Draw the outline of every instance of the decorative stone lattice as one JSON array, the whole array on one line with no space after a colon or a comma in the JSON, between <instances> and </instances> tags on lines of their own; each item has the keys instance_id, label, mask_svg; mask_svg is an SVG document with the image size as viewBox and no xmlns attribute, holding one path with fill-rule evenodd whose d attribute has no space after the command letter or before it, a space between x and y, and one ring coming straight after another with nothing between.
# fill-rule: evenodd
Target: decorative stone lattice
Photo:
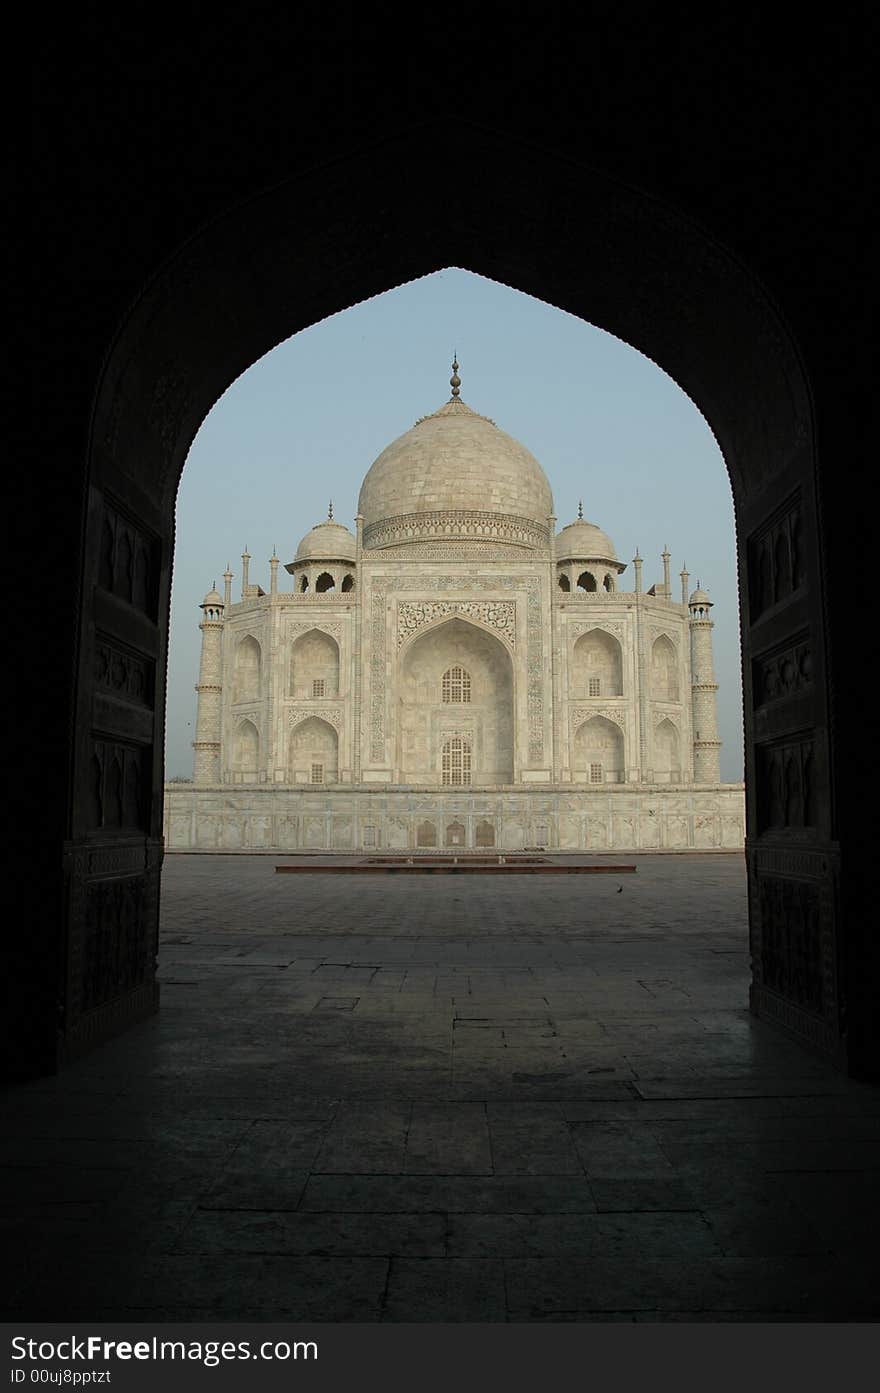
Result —
<instances>
[{"instance_id":1,"label":"decorative stone lattice","mask_svg":"<svg viewBox=\"0 0 880 1393\"><path fill-rule=\"evenodd\" d=\"M234 722L236 729L246 722L251 723L259 732L260 726L260 717L258 712L254 711L246 711L242 712L236 712L234 716Z\"/></svg>"},{"instance_id":2,"label":"decorative stone lattice","mask_svg":"<svg viewBox=\"0 0 880 1393\"><path fill-rule=\"evenodd\" d=\"M478 602L411 602L403 601L398 604L397 619L397 639L398 649L415 632L442 617L460 615L475 619L486 625L495 629L512 649L515 645L515 627L516 607L514 601Z\"/></svg>"},{"instance_id":3,"label":"decorative stone lattice","mask_svg":"<svg viewBox=\"0 0 880 1393\"><path fill-rule=\"evenodd\" d=\"M300 707L289 709L287 713L287 722L289 730L304 721L313 717L333 725L338 731L341 727L343 722L343 711L339 708L324 708L317 706L311 707Z\"/></svg>"},{"instance_id":4,"label":"decorative stone lattice","mask_svg":"<svg viewBox=\"0 0 880 1393\"><path fill-rule=\"evenodd\" d=\"M449 574L424 577L395 576L377 577L373 582L369 626L371 645L370 678L370 707L371 759L378 764L385 759L386 688L388 664L386 606L388 593L417 589L439 591L473 591L488 588L527 593L527 717L529 737L529 762L541 763L544 752L544 639L541 618L541 599L540 584L536 577L472 574Z\"/></svg>"}]
</instances>

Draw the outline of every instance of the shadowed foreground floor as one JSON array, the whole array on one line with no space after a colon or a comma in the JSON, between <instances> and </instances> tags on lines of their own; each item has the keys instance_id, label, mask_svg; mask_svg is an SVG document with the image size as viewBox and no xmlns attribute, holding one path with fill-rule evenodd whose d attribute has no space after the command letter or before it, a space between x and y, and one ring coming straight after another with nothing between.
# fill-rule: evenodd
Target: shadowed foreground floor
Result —
<instances>
[{"instance_id":1,"label":"shadowed foreground floor","mask_svg":"<svg viewBox=\"0 0 880 1393\"><path fill-rule=\"evenodd\" d=\"M164 874L161 1014L62 1074L16 1090L3 1098L3 1202L9 1311L24 1319L391 1321L874 1320L880 1312L874 1277L880 1229L880 1089L850 1081L746 1012L748 965L744 864L737 855L638 856L636 875L523 877L284 876L268 856L170 856Z\"/></svg>"}]
</instances>

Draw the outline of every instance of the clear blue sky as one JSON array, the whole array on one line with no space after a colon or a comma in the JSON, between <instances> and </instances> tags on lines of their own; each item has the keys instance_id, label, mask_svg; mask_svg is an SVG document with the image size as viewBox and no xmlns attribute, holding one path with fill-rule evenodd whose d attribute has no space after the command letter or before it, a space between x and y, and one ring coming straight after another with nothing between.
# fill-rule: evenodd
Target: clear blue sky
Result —
<instances>
[{"instance_id":1,"label":"clear blue sky","mask_svg":"<svg viewBox=\"0 0 880 1393\"><path fill-rule=\"evenodd\" d=\"M200 642L200 600L231 562L234 598L239 596L242 550L251 552L250 579L267 587L273 545L283 564L292 559L301 536L334 505L334 516L353 529L360 483L371 463L387 444L448 399L451 355L458 352L463 400L527 446L540 461L552 487L559 528L574 519L582 497L585 517L611 535L620 560L630 563L637 546L644 559L644 587L662 578L661 552L668 543L676 599L683 562L714 600L722 780L739 781L743 774L740 658L732 495L719 449L704 419L676 383L644 356L598 328L519 292L460 269L447 269L378 296L299 333L266 355L232 384L204 421L190 452L178 493L166 734L166 774L191 776ZM619 588L633 589L633 567L628 563ZM288 589L291 579L279 568L279 585Z\"/></svg>"}]
</instances>

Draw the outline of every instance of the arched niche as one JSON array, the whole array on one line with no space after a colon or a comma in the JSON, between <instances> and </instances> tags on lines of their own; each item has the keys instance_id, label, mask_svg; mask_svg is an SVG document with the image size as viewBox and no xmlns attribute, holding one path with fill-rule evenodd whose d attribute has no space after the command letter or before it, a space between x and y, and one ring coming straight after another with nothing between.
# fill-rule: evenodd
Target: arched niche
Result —
<instances>
[{"instance_id":1,"label":"arched niche","mask_svg":"<svg viewBox=\"0 0 880 1393\"><path fill-rule=\"evenodd\" d=\"M654 701L675 702L680 700L677 650L667 635L660 635L654 641L651 651L651 696Z\"/></svg>"},{"instance_id":2,"label":"arched niche","mask_svg":"<svg viewBox=\"0 0 880 1393\"><path fill-rule=\"evenodd\" d=\"M315 582L315 593L328 593L334 591L336 586L335 578L331 572L325 570L320 572L317 576Z\"/></svg>"},{"instance_id":3,"label":"arched niche","mask_svg":"<svg viewBox=\"0 0 880 1393\"><path fill-rule=\"evenodd\" d=\"M237 781L254 781L258 778L259 764L259 736L256 726L249 720L244 720L237 723L233 737L233 774Z\"/></svg>"},{"instance_id":4,"label":"arched niche","mask_svg":"<svg viewBox=\"0 0 880 1393\"><path fill-rule=\"evenodd\" d=\"M239 642L235 651L233 689L233 698L235 702L249 701L259 699L260 693L261 659L261 649L257 640L252 635L246 635Z\"/></svg>"},{"instance_id":5,"label":"arched niche","mask_svg":"<svg viewBox=\"0 0 880 1393\"><path fill-rule=\"evenodd\" d=\"M289 750L289 780L293 783L320 785L336 783L338 779L338 734L333 725L317 717L310 717L296 725L291 731Z\"/></svg>"},{"instance_id":6,"label":"arched niche","mask_svg":"<svg viewBox=\"0 0 880 1393\"><path fill-rule=\"evenodd\" d=\"M435 823L427 820L424 820L417 825L416 834L416 844L417 848L431 848L437 846L437 832Z\"/></svg>"},{"instance_id":7,"label":"arched niche","mask_svg":"<svg viewBox=\"0 0 880 1393\"><path fill-rule=\"evenodd\" d=\"M681 763L681 743L679 733L675 725L668 719L664 719L657 727L654 734L653 766L654 780L659 783L680 782L682 776Z\"/></svg>"},{"instance_id":8,"label":"arched niche","mask_svg":"<svg viewBox=\"0 0 880 1393\"><path fill-rule=\"evenodd\" d=\"M623 694L623 666L621 645L614 635L598 628L590 630L578 637L573 647L570 674L570 687L569 696L574 698L619 696Z\"/></svg>"},{"instance_id":9,"label":"arched niche","mask_svg":"<svg viewBox=\"0 0 880 1393\"><path fill-rule=\"evenodd\" d=\"M339 646L332 636L320 630L312 629L298 637L291 646L290 678L289 689L290 696L300 699L312 699L337 696L339 685Z\"/></svg>"},{"instance_id":10,"label":"arched niche","mask_svg":"<svg viewBox=\"0 0 880 1393\"><path fill-rule=\"evenodd\" d=\"M578 575L577 579L576 588L581 591L589 593L593 593L597 591L597 581L595 575L591 571L585 570Z\"/></svg>"},{"instance_id":11,"label":"arched niche","mask_svg":"<svg viewBox=\"0 0 880 1393\"><path fill-rule=\"evenodd\" d=\"M568 576L563 572L558 573L558 586L561 591L565 593L569 593L571 589L570 581Z\"/></svg>"},{"instance_id":12,"label":"arched niche","mask_svg":"<svg viewBox=\"0 0 880 1393\"><path fill-rule=\"evenodd\" d=\"M514 766L513 679L511 659L503 641L479 626L456 617L426 630L411 641L403 651L397 672L398 754L401 783L442 783L443 747L453 736L466 739L470 748L470 786L512 783ZM451 679L456 672L467 676L459 676L456 683ZM466 690L468 700L460 700Z\"/></svg>"},{"instance_id":13,"label":"arched niche","mask_svg":"<svg viewBox=\"0 0 880 1393\"><path fill-rule=\"evenodd\" d=\"M622 729L613 722L604 717L595 716L582 723L577 729L574 740L573 765L576 779L591 784L625 783L624 741Z\"/></svg>"},{"instance_id":14,"label":"arched niche","mask_svg":"<svg viewBox=\"0 0 880 1393\"><path fill-rule=\"evenodd\" d=\"M449 847L456 848L464 848L466 843L466 828L459 820L455 819L445 827L444 844Z\"/></svg>"},{"instance_id":15,"label":"arched niche","mask_svg":"<svg viewBox=\"0 0 880 1393\"><path fill-rule=\"evenodd\" d=\"M477 822L475 829L475 846L478 848L494 848L496 841L496 830L494 824L485 818Z\"/></svg>"},{"instance_id":16,"label":"arched niche","mask_svg":"<svg viewBox=\"0 0 880 1393\"><path fill-rule=\"evenodd\" d=\"M347 573L343 578L341 586L341 593L350 593L354 591L355 585L354 577L351 573Z\"/></svg>"}]
</instances>

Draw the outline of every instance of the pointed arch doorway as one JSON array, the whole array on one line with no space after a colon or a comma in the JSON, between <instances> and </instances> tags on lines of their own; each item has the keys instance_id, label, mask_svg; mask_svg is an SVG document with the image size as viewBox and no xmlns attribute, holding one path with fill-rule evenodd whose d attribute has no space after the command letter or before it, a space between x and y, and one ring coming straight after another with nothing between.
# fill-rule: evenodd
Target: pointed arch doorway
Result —
<instances>
[{"instance_id":1,"label":"pointed arch doorway","mask_svg":"<svg viewBox=\"0 0 880 1393\"><path fill-rule=\"evenodd\" d=\"M828 708L826 620L812 414L798 351L755 278L686 218L590 169L490 134L469 133L469 163L482 172L477 183L462 179L439 210L431 172L444 157L449 132L422 128L274 189L217 220L162 269L119 330L97 391L88 463L88 506L83 532L74 736L70 769L65 922L45 946L63 990L62 1029L51 1011L35 1023L43 1067L62 1062L156 1008L154 971L161 848L161 797L144 798L138 836L124 840L95 825L95 633L133 655L151 675L141 754L152 790L161 788L164 683L175 489L191 441L204 415L234 377L274 344L325 315L443 265L453 244L461 265L542 298L617 335L659 363L699 406L719 441L731 479L737 515L746 703L745 715L753 1007L841 1063L860 1068L878 1047L865 986L850 994L848 1023L840 1010L844 978L857 987L865 954L839 923L837 830L832 797L834 748ZM138 978L105 983L101 998L84 1003L76 966L89 959L93 908L104 892L91 869L97 850L112 869L104 881L133 887L125 924L137 939ZM806 644L811 658L801 686L808 703L777 704L770 719L764 674L783 652ZM770 812L771 772L778 762L810 773L806 795ZM125 555L139 556L138 583L125 585ZM560 225L554 209L583 209L585 216ZM124 731L102 731L102 748L125 742ZM431 209L430 217L412 218L413 208Z\"/></svg>"}]
</instances>

